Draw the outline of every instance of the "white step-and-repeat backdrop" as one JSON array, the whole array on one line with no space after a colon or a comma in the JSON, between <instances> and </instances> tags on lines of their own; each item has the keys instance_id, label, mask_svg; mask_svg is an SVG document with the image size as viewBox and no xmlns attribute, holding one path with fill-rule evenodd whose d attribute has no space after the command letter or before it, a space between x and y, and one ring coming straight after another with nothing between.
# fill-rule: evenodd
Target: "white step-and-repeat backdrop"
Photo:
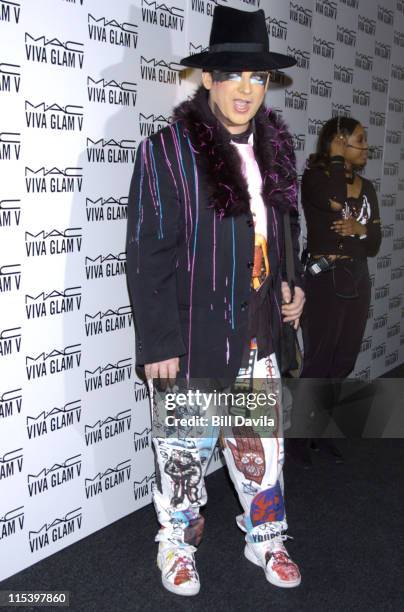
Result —
<instances>
[{"instance_id":1,"label":"white step-and-repeat backdrop","mask_svg":"<svg viewBox=\"0 0 404 612\"><path fill-rule=\"evenodd\" d=\"M298 67L288 71L293 80L277 79L267 101L283 115L294 135L300 173L323 122L335 113L350 114L364 122L374 149L366 174L375 181L380 200L384 239L380 255L370 263L375 286L367 329L355 375L368 380L404 361L404 221L403 122L404 100L404 0L271 0L131 0L0 0L0 565L0 580L30 565L148 503L154 472L150 442L150 426L146 388L135 375L133 322L125 281L125 242L128 190L136 148L141 139L169 123L172 107L195 89L198 74L184 80L177 62L183 56L206 47L214 5L221 3L247 10L265 8L271 47L297 56Z\"/></svg>"}]
</instances>

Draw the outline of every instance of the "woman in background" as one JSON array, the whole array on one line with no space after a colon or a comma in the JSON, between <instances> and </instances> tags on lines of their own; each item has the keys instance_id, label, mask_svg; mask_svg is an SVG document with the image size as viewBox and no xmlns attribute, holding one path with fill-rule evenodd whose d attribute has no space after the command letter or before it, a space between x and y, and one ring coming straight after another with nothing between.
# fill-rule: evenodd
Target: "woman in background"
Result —
<instances>
[{"instance_id":1,"label":"woman in background","mask_svg":"<svg viewBox=\"0 0 404 612\"><path fill-rule=\"evenodd\" d=\"M366 165L368 154L367 136L361 123L350 117L339 117L327 121L320 134L316 153L310 156L302 180L302 201L307 227L306 301L302 324L304 355L302 378L321 378L344 379L352 372L359 352L366 324L371 294L367 257L377 255L381 240L380 218L376 193L372 183L356 172ZM340 459L341 455L336 447L328 441L319 440L318 444ZM310 465L310 457L307 449L304 462Z\"/></svg>"}]
</instances>

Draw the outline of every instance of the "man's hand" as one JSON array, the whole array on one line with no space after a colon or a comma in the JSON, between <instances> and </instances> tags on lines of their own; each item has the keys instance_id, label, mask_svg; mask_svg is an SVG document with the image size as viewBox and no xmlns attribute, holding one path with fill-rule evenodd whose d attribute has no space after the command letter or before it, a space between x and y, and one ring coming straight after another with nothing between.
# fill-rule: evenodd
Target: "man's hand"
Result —
<instances>
[{"instance_id":1,"label":"man's hand","mask_svg":"<svg viewBox=\"0 0 404 612\"><path fill-rule=\"evenodd\" d=\"M281 311L284 316L283 321L286 323L292 321L294 329L297 330L299 326L300 317L302 313L305 301L305 295L303 291L300 287L295 287L293 300L291 300L292 297L290 288L287 282L283 281L281 287L283 304Z\"/></svg>"},{"instance_id":2,"label":"man's hand","mask_svg":"<svg viewBox=\"0 0 404 612\"><path fill-rule=\"evenodd\" d=\"M342 236L357 235L361 236L366 234L366 227L360 223L352 217L349 218L333 222L330 228L337 233Z\"/></svg>"},{"instance_id":3,"label":"man's hand","mask_svg":"<svg viewBox=\"0 0 404 612\"><path fill-rule=\"evenodd\" d=\"M177 373L179 370L179 357L176 357L165 360L149 364L145 364L145 372L147 380L160 378L161 383L164 385L169 384L170 386L174 385Z\"/></svg>"}]
</instances>

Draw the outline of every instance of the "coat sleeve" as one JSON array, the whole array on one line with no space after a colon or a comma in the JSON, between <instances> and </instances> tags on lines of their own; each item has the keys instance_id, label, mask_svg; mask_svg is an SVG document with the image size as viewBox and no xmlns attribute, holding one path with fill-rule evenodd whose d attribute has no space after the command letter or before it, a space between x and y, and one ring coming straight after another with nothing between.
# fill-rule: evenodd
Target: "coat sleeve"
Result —
<instances>
[{"instance_id":1,"label":"coat sleeve","mask_svg":"<svg viewBox=\"0 0 404 612\"><path fill-rule=\"evenodd\" d=\"M285 191L286 199L289 203L289 211L294 263L295 273L295 285L304 290L304 273L300 258L300 245L299 241L300 233L300 225L298 207L298 186L296 168L296 161L292 139L288 133L278 155L280 159L283 157L285 185ZM287 281L286 262L285 256L283 253L281 269L283 281Z\"/></svg>"},{"instance_id":2,"label":"coat sleeve","mask_svg":"<svg viewBox=\"0 0 404 612\"><path fill-rule=\"evenodd\" d=\"M366 253L368 257L374 257L379 251L381 243L381 223L377 195L372 184L368 182L369 200L371 208L371 213L369 221L366 226L367 233L365 238L363 239L366 247Z\"/></svg>"},{"instance_id":3,"label":"coat sleeve","mask_svg":"<svg viewBox=\"0 0 404 612\"><path fill-rule=\"evenodd\" d=\"M300 233L300 224L298 211L294 209L290 211L290 220L292 240L293 250L294 255L295 273L295 285L299 287L304 290L304 273L303 268L300 257L300 245L299 241Z\"/></svg>"},{"instance_id":4,"label":"coat sleeve","mask_svg":"<svg viewBox=\"0 0 404 612\"><path fill-rule=\"evenodd\" d=\"M329 211L331 210L331 204L330 200L334 200L342 205L345 203L347 196L347 188L346 184L344 164L337 160L330 165L330 169L328 174L321 168L316 168L306 169L303 175L302 184L302 197L304 201L309 203L316 208Z\"/></svg>"},{"instance_id":5,"label":"coat sleeve","mask_svg":"<svg viewBox=\"0 0 404 612\"><path fill-rule=\"evenodd\" d=\"M295 286L297 286L304 290L304 272L300 257L300 242L299 244L300 228L299 215L297 209L290 209L289 214L293 252L295 275ZM282 259L282 281L287 281L286 258L285 253Z\"/></svg>"},{"instance_id":6,"label":"coat sleeve","mask_svg":"<svg viewBox=\"0 0 404 612\"><path fill-rule=\"evenodd\" d=\"M177 243L179 231L179 210L180 204L169 161L158 135L143 141L138 149L130 189L128 207L127 250L127 274L129 291L133 307L136 338L136 365L152 363L183 355L186 351L180 327L176 277L177 255Z\"/></svg>"}]
</instances>

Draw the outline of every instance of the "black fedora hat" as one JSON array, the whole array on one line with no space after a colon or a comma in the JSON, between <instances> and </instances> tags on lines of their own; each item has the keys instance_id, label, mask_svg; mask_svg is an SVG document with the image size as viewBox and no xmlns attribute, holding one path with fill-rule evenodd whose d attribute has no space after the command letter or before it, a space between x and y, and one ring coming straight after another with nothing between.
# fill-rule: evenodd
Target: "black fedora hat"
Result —
<instances>
[{"instance_id":1,"label":"black fedora hat","mask_svg":"<svg viewBox=\"0 0 404 612\"><path fill-rule=\"evenodd\" d=\"M265 12L261 9L253 12L240 10L224 6L216 6L214 10L212 25L208 50L182 59L180 63L185 66L196 68L231 70L276 70L292 66L296 64L295 58L287 55L269 51L269 40L265 20Z\"/></svg>"}]
</instances>

